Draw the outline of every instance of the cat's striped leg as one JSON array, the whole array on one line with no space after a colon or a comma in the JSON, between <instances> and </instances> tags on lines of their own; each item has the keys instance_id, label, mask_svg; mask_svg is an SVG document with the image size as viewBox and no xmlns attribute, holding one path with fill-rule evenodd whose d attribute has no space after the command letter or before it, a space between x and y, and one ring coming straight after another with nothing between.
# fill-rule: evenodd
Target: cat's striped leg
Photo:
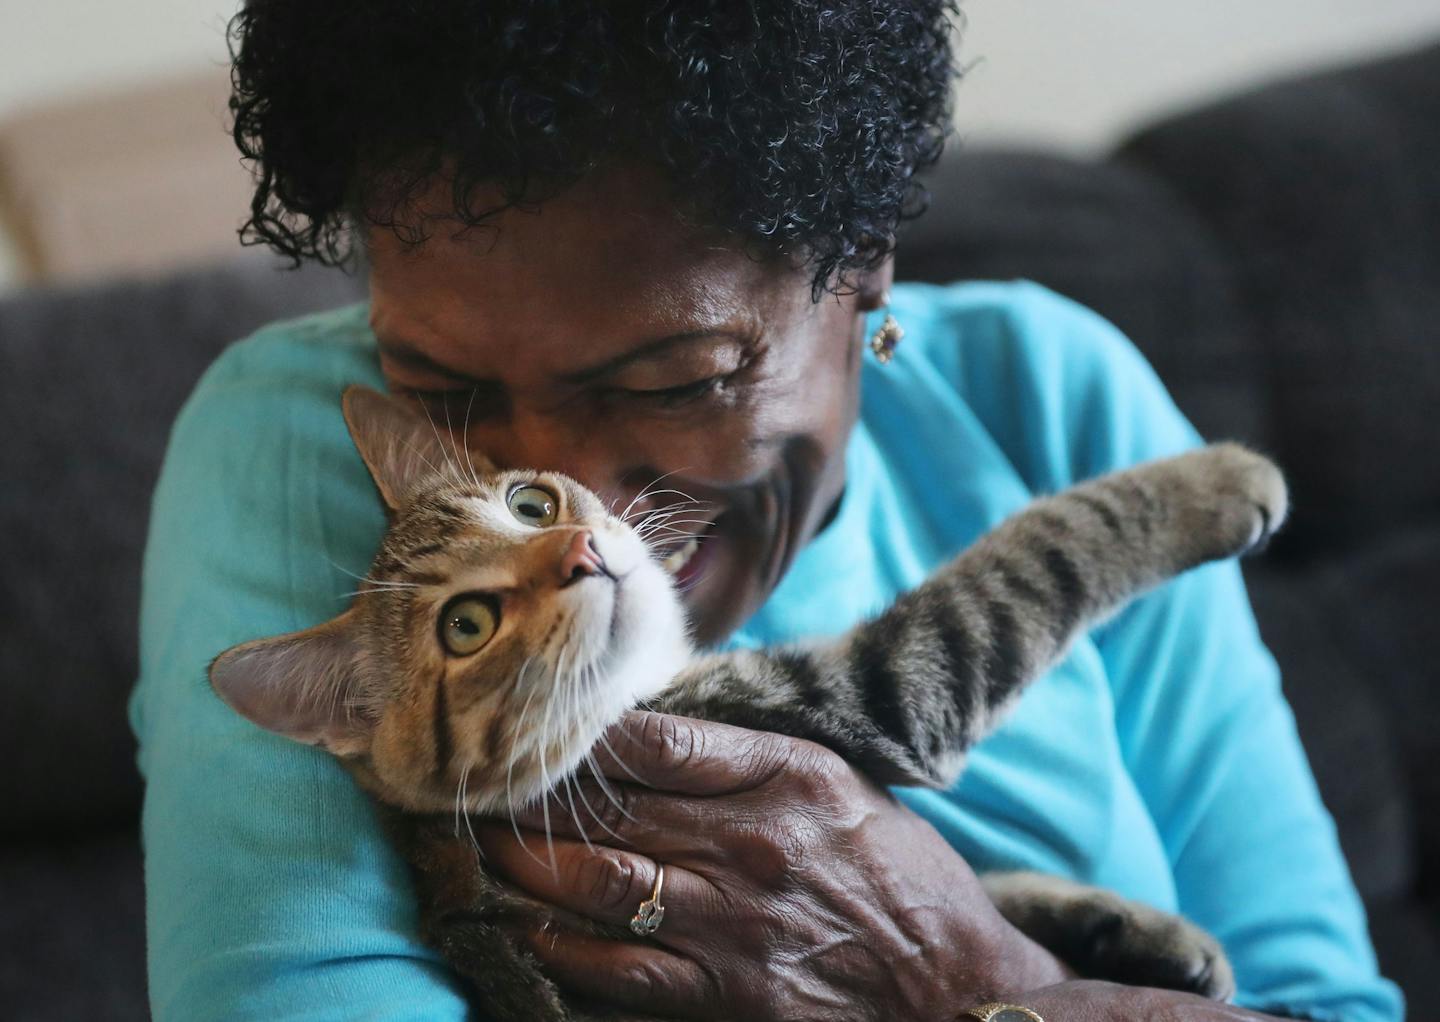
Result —
<instances>
[{"instance_id":1,"label":"cat's striped leg","mask_svg":"<svg viewBox=\"0 0 1440 1022\"><path fill-rule=\"evenodd\" d=\"M656 709L812 739L825 744L883 783L947 785L958 776L967 749L992 728L1023 687L1057 662L1077 635L1143 591L1198 564L1246 552L1267 540L1286 515L1286 490L1279 472L1269 461L1236 445L1218 445L1102 477L1038 501L998 526L871 622L859 625L839 640L810 647L709 656L694 663L654 705Z\"/></svg>"}]
</instances>

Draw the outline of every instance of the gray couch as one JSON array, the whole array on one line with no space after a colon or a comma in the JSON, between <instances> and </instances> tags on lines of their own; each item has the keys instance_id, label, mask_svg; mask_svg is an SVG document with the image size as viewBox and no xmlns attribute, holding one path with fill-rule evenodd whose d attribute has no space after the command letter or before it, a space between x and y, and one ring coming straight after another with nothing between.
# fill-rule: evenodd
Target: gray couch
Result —
<instances>
[{"instance_id":1,"label":"gray couch","mask_svg":"<svg viewBox=\"0 0 1440 1022\"><path fill-rule=\"evenodd\" d=\"M1151 358L1185 410L1208 436L1245 438L1276 454L1292 476L1296 508L1293 526L1250 576L1264 631L1282 663L1301 730L1368 907L1384 968L1408 990L1415 1019L1440 1018L1440 637L1440 427L1440 90L1440 48L1267 88L1152 127L1103 162L1085 163L1026 153L969 152L950 156L932 177L933 212L907 229L898 266L903 278L1030 277L1089 304L1119 323ZM0 744L9 754L0 782L0 1000L11 1020L144 1018L143 914L136 829L140 792L123 705L134 674L138 572L148 501L171 418L203 367L227 343L268 320L359 298L359 283L331 272L278 274L252 260L161 281L22 295L0 303L0 564Z\"/></svg>"}]
</instances>

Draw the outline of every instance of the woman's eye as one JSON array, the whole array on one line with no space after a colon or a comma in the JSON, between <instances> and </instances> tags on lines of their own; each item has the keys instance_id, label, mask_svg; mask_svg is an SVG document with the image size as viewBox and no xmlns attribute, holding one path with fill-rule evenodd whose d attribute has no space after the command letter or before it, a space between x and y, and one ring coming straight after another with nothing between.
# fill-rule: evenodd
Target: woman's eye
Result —
<instances>
[{"instance_id":1,"label":"woman's eye","mask_svg":"<svg viewBox=\"0 0 1440 1022\"><path fill-rule=\"evenodd\" d=\"M720 388L727 378L723 376L714 376L675 387L645 390L632 390L628 392L631 396L656 403L668 408L678 407L699 399Z\"/></svg>"},{"instance_id":2,"label":"woman's eye","mask_svg":"<svg viewBox=\"0 0 1440 1022\"><path fill-rule=\"evenodd\" d=\"M488 643L498 628L500 619L498 602L489 595L465 595L451 600L442 611L438 624L440 641L449 654L455 656L469 656L478 651Z\"/></svg>"},{"instance_id":3,"label":"woman's eye","mask_svg":"<svg viewBox=\"0 0 1440 1022\"><path fill-rule=\"evenodd\" d=\"M507 500L507 504L513 516L522 523L538 528L547 527L555 523L558 515L557 500L554 495L540 487L531 485L518 487L511 492Z\"/></svg>"}]
</instances>

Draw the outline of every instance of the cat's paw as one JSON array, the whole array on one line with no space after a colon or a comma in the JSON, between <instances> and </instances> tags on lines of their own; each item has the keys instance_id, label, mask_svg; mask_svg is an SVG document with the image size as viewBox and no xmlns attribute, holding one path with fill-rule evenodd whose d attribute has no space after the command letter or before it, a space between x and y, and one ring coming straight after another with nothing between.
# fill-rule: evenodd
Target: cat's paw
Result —
<instances>
[{"instance_id":1,"label":"cat's paw","mask_svg":"<svg viewBox=\"0 0 1440 1022\"><path fill-rule=\"evenodd\" d=\"M1218 942L1210 934L1181 917L1112 896L1096 900L1081 911L1088 934L1083 943L1087 949L1073 965L1088 975L1130 985L1180 990L1223 1002L1236 992L1232 967Z\"/></svg>"},{"instance_id":2,"label":"cat's paw","mask_svg":"<svg viewBox=\"0 0 1440 1022\"><path fill-rule=\"evenodd\" d=\"M1235 991L1233 971L1219 943L1205 931L1182 918L1124 898L1112 892L1046 874L1019 872L983 874L980 881L1002 915L1022 932L1052 952L1085 977L1131 985L1180 990L1216 1000L1227 1000Z\"/></svg>"},{"instance_id":3,"label":"cat's paw","mask_svg":"<svg viewBox=\"0 0 1440 1022\"><path fill-rule=\"evenodd\" d=\"M1189 468L1195 473L1190 482L1198 489L1202 501L1217 528L1217 536L1229 556L1260 552L1284 523L1289 509L1288 491L1283 476L1277 466L1268 459L1238 444L1223 442L1186 456L1194 462Z\"/></svg>"}]
</instances>

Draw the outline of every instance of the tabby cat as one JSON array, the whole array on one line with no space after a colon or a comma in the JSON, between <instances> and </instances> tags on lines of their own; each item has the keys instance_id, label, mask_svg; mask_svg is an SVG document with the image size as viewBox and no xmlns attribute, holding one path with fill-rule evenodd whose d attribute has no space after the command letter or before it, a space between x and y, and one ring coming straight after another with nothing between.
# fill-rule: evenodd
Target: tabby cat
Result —
<instances>
[{"instance_id":1,"label":"tabby cat","mask_svg":"<svg viewBox=\"0 0 1440 1022\"><path fill-rule=\"evenodd\" d=\"M636 706L798 736L827 745L879 783L946 787L956 780L969 747L990 730L1027 683L1057 662L1076 635L1142 591L1203 562L1244 553L1266 540L1287 512L1284 482L1270 462L1235 445L1219 445L1114 474L1038 501L985 536L876 618L831 641L774 651L696 655L688 644L681 603L667 571L692 551L651 544L580 484L554 473L496 470L445 444L432 424L398 400L364 388L349 388L343 402L347 423L392 518L364 586L345 613L312 629L232 647L211 664L212 686L229 705L262 727L330 751L383 806L392 835L416 871L425 935L473 985L481 1016L503 1022L601 1018L564 1000L529 955L495 925L500 916L540 919L551 911L487 877L470 844L457 836L457 814L500 814L539 799L579 768L603 730ZM1084 975L1228 996L1233 975L1216 941L1191 924L1110 893L1035 874L994 874L983 878L1001 913Z\"/></svg>"}]
</instances>

